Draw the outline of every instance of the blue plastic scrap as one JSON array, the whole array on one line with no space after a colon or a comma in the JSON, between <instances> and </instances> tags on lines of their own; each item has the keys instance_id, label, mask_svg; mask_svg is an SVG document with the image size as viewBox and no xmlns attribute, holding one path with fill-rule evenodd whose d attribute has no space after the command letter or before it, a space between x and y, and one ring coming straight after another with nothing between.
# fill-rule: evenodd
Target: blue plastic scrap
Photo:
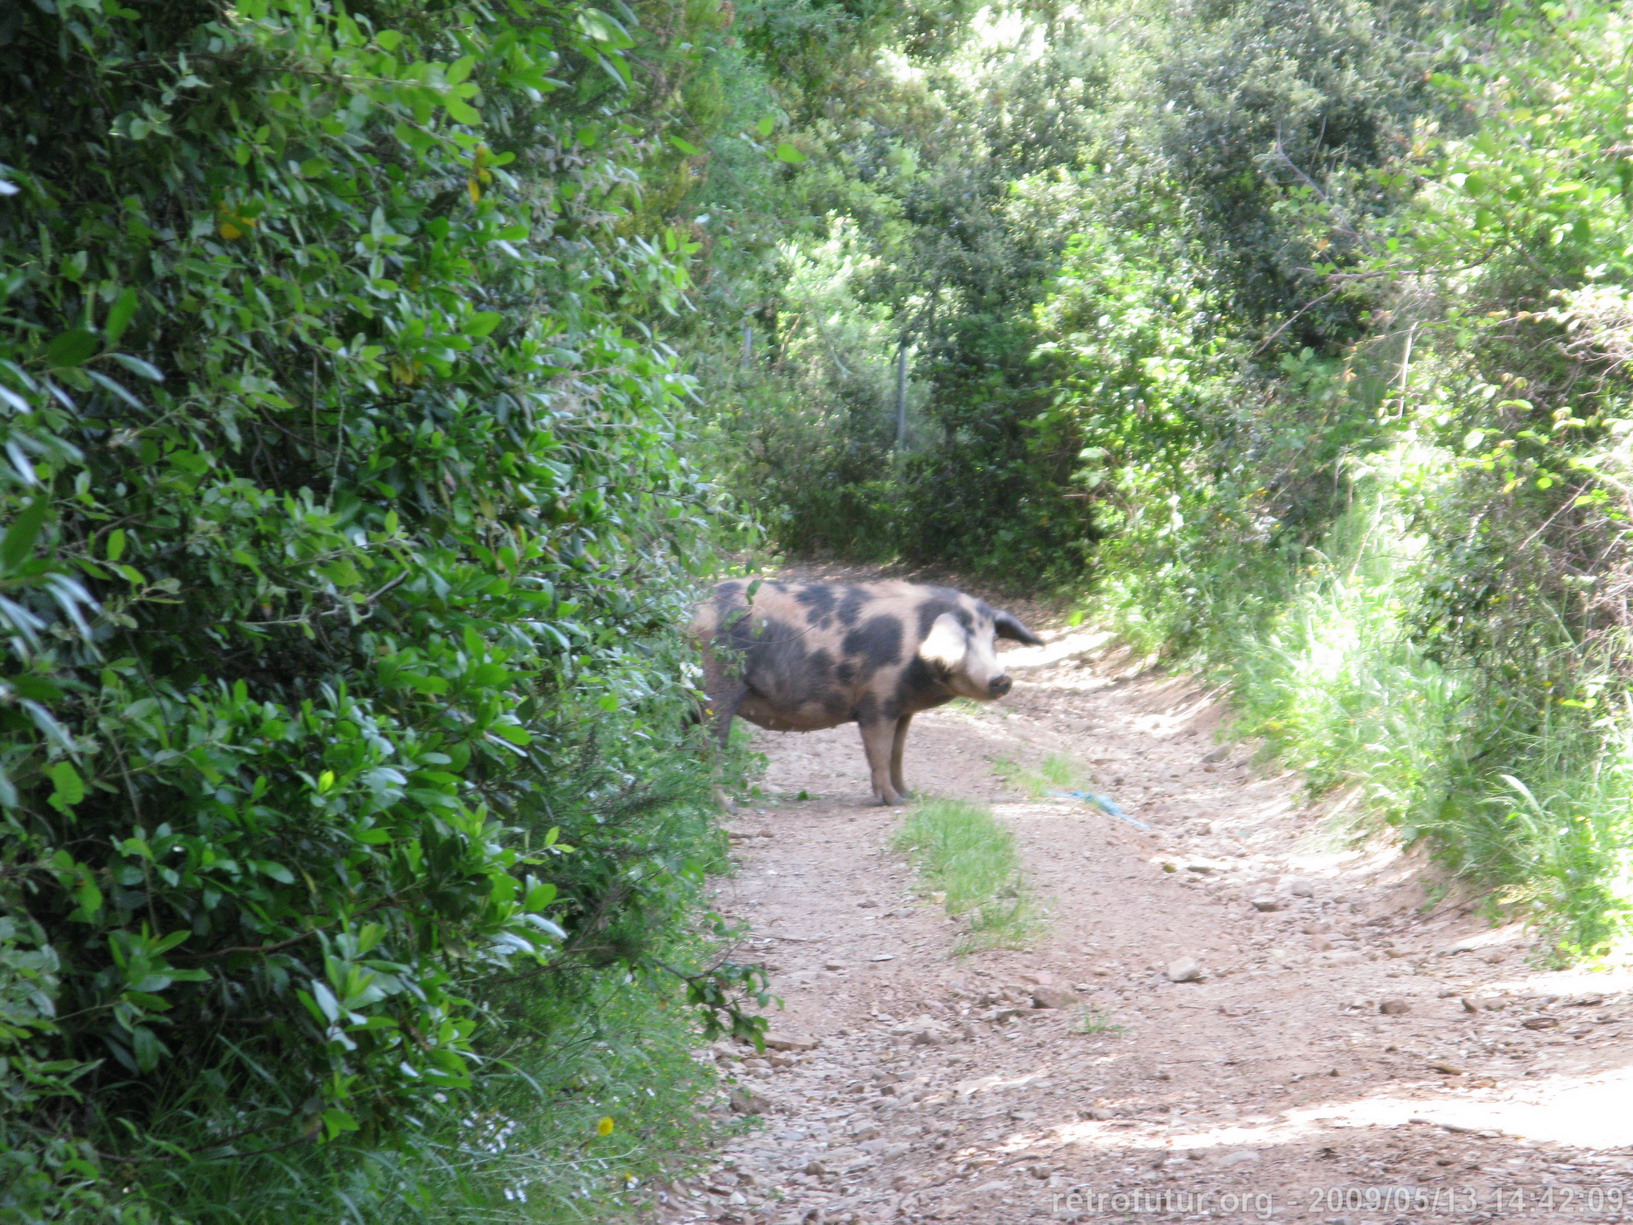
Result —
<instances>
[{"instance_id":1,"label":"blue plastic scrap","mask_svg":"<svg viewBox=\"0 0 1633 1225\"><path fill-rule=\"evenodd\" d=\"M1054 795L1080 799L1093 804L1109 815L1120 819L1143 830L1148 830L1153 827L1128 815L1110 797L1080 790L1064 790L1051 792Z\"/></svg>"}]
</instances>

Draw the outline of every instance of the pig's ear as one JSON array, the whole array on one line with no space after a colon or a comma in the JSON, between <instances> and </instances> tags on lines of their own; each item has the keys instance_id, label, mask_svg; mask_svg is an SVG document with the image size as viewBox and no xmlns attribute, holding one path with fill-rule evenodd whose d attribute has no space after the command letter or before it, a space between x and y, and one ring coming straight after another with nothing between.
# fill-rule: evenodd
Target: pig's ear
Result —
<instances>
[{"instance_id":1,"label":"pig's ear","mask_svg":"<svg viewBox=\"0 0 1633 1225\"><path fill-rule=\"evenodd\" d=\"M1016 618L1006 611L999 610L994 613L994 629L996 636L1034 646L1043 646L1043 640L1030 630Z\"/></svg>"},{"instance_id":2,"label":"pig's ear","mask_svg":"<svg viewBox=\"0 0 1633 1225\"><path fill-rule=\"evenodd\" d=\"M963 665L968 646L968 637L965 629L952 613L944 613L937 617L919 648L918 654L928 662L950 673L955 671Z\"/></svg>"}]
</instances>

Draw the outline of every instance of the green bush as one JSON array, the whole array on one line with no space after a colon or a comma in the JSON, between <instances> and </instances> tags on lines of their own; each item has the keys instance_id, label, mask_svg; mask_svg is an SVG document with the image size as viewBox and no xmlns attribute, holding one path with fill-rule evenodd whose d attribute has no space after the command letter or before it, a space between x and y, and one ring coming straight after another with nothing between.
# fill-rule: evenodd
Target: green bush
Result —
<instances>
[{"instance_id":1,"label":"green bush","mask_svg":"<svg viewBox=\"0 0 1633 1225\"><path fill-rule=\"evenodd\" d=\"M634 74L629 22L583 5L277 0L125 6L94 0L43 0L0 15L0 591L0 1132L0 1220L271 1220L460 1215L418 1181L485 1106L480 1091L585 1040L576 997L559 993L546 1022L505 983L585 975L584 1000L635 974L650 1008L693 1000L742 1028L735 969L695 970L704 948L686 937L711 857L706 782L687 762L681 644L687 576L708 565L717 498L676 453L684 380L647 322L680 301L688 245L641 211L641 183L672 172ZM546 1091L532 1096L536 1117L559 1109Z\"/></svg>"}]
</instances>

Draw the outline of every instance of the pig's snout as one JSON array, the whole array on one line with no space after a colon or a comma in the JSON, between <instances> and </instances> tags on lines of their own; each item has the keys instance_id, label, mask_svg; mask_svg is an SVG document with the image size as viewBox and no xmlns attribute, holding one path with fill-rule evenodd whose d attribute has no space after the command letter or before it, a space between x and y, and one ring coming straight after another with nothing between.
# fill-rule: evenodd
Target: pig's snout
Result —
<instances>
[{"instance_id":1,"label":"pig's snout","mask_svg":"<svg viewBox=\"0 0 1633 1225\"><path fill-rule=\"evenodd\" d=\"M995 699L1002 697L1008 693L1012 687L1012 678L1005 673L993 679L988 686L990 696Z\"/></svg>"}]
</instances>

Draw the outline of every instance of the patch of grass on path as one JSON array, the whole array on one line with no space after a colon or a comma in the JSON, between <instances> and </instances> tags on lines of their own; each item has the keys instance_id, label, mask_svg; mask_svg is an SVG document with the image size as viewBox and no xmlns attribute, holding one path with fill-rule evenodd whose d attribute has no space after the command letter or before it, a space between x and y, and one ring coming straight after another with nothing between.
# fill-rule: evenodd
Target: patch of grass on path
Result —
<instances>
[{"instance_id":1,"label":"patch of grass on path","mask_svg":"<svg viewBox=\"0 0 1633 1225\"><path fill-rule=\"evenodd\" d=\"M1064 754L1054 753L1044 758L1036 768L1026 767L1007 757L995 759L993 763L994 772L1008 784L1020 790L1030 799L1036 800L1054 792L1084 789L1092 783L1089 775L1075 762Z\"/></svg>"},{"instance_id":2,"label":"patch of grass on path","mask_svg":"<svg viewBox=\"0 0 1633 1225\"><path fill-rule=\"evenodd\" d=\"M1041 925L1015 849L1013 835L983 806L950 799L930 799L914 806L894 842L895 848L910 855L923 878L926 891L942 896L947 914L965 918L967 927L954 952L964 954L992 948L1023 948L1039 934Z\"/></svg>"}]
</instances>

